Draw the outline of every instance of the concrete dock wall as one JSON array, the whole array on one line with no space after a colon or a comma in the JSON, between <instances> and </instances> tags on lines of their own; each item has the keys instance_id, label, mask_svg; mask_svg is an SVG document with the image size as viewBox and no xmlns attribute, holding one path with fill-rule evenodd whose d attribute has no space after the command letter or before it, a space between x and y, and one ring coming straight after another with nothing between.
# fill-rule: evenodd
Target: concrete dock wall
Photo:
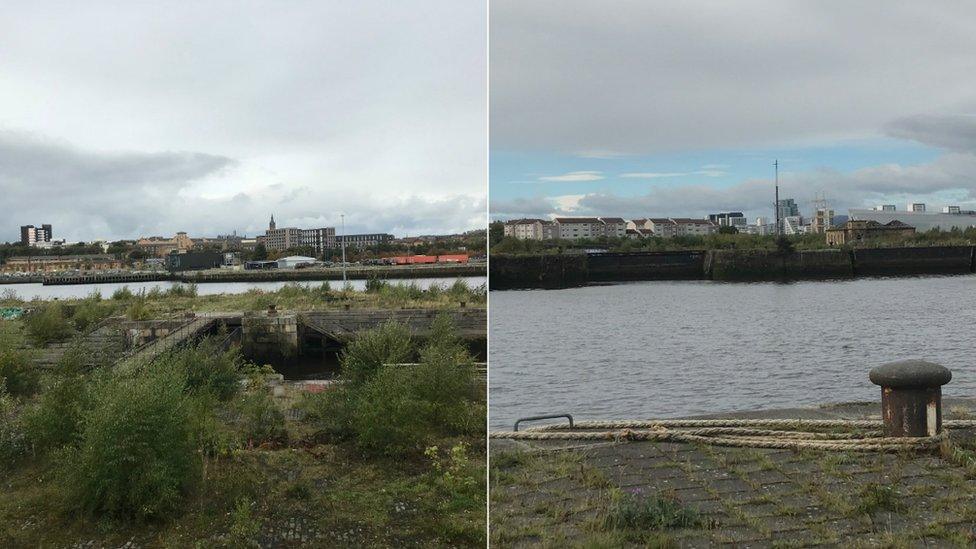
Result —
<instances>
[{"instance_id":1,"label":"concrete dock wall","mask_svg":"<svg viewBox=\"0 0 976 549\"><path fill-rule=\"evenodd\" d=\"M858 249L852 250L855 273L860 276L891 276L917 274L959 274L973 272L974 260L973 261L974 246L944 246L938 247L889 248Z\"/></svg>"},{"instance_id":2,"label":"concrete dock wall","mask_svg":"<svg viewBox=\"0 0 976 549\"><path fill-rule=\"evenodd\" d=\"M489 281L491 289L565 288L584 285L588 283L639 280L682 280L757 281L834 279L861 276L899 276L921 274L971 274L976 268L976 249L972 246L941 246L935 247L837 249L801 251L785 254L770 250L728 250L618 253L583 255L551 255L491 256Z\"/></svg>"},{"instance_id":3,"label":"concrete dock wall","mask_svg":"<svg viewBox=\"0 0 976 549\"><path fill-rule=\"evenodd\" d=\"M675 251L671 252L609 253L589 255L587 261L590 281L649 280L692 280L702 278L706 253L702 251Z\"/></svg>"},{"instance_id":4,"label":"concrete dock wall","mask_svg":"<svg viewBox=\"0 0 976 549\"><path fill-rule=\"evenodd\" d=\"M571 255L500 255L491 256L489 282L491 289L517 289L540 288L546 289L565 288L585 285L589 281L587 256L583 254Z\"/></svg>"}]
</instances>

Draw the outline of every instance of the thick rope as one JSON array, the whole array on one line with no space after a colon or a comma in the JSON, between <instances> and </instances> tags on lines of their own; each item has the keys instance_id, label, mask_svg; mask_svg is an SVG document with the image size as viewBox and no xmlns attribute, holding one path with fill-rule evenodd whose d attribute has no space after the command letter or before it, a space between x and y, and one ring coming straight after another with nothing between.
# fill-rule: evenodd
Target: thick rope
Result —
<instances>
[{"instance_id":1,"label":"thick rope","mask_svg":"<svg viewBox=\"0 0 976 549\"><path fill-rule=\"evenodd\" d=\"M885 437L880 429L884 426L880 420L757 419L706 419L702 420L653 420L589 421L577 422L571 427L567 424L554 424L528 428L522 431L490 432L489 437L495 439L601 441L619 442L638 441L698 443L725 446L776 449L847 451L873 451L892 452L908 450L929 450L937 447L947 439L947 430L936 436L918 437ZM945 428L976 428L976 420L949 420L942 423Z\"/></svg>"}]
</instances>

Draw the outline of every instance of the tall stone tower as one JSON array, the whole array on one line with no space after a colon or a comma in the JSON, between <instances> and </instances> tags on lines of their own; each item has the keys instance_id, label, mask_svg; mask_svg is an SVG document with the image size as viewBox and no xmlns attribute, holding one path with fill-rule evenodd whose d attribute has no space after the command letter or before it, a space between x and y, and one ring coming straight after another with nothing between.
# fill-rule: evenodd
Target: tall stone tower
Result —
<instances>
[{"instance_id":1,"label":"tall stone tower","mask_svg":"<svg viewBox=\"0 0 976 549\"><path fill-rule=\"evenodd\" d=\"M269 226L269 230L275 230L276 226L273 214L272 213L270 220Z\"/></svg>"}]
</instances>

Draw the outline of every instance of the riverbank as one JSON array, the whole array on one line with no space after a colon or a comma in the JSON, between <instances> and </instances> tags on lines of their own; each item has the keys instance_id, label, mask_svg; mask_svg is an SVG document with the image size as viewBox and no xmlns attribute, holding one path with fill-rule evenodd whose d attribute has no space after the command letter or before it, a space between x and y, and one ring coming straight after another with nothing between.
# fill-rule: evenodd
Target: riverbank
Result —
<instances>
[{"instance_id":1,"label":"riverbank","mask_svg":"<svg viewBox=\"0 0 976 549\"><path fill-rule=\"evenodd\" d=\"M83 330L68 341L66 350L53 364L34 368L32 358L50 347L36 341L38 335L54 336L58 318L72 334L82 320L90 330L92 319L78 312L116 301L131 306L149 298L130 296L71 304L47 302L34 315L0 325L0 415L0 546L115 547L443 546L483 547L485 543L485 398L483 382L459 339L466 327L452 320L467 313L424 315L429 327L426 337L413 337L410 324L384 324L362 329L341 355L338 379L315 383L282 381L280 375L252 360L225 330L153 356L151 362L125 359ZM158 301L194 298L161 296ZM311 300L311 292L293 299Z\"/></svg>"},{"instance_id":2,"label":"riverbank","mask_svg":"<svg viewBox=\"0 0 976 549\"><path fill-rule=\"evenodd\" d=\"M166 281L190 283L303 281L318 280L343 280L343 271L340 267L284 270L216 270L176 272L125 272L12 276L0 276L0 284L42 283L48 285L127 283ZM348 280L395 279L449 278L486 275L487 267L484 263L393 266L357 266L347 268L345 276Z\"/></svg>"},{"instance_id":3,"label":"riverbank","mask_svg":"<svg viewBox=\"0 0 976 549\"><path fill-rule=\"evenodd\" d=\"M594 282L610 282L652 280L771 281L844 279L875 276L912 276L922 274L968 274L976 271L976 246L932 246L931 247L863 248L783 252L767 250L707 250L570 254L523 254L515 255L495 254L491 255L489 283L492 290L521 289L556 289L582 286Z\"/></svg>"},{"instance_id":4,"label":"riverbank","mask_svg":"<svg viewBox=\"0 0 976 549\"><path fill-rule=\"evenodd\" d=\"M756 547L848 546L852 547L971 546L976 538L976 484L974 432L955 429L950 435L951 449L943 454L779 450L652 442L605 443L491 440L490 449L491 545L707 547L722 544ZM708 416L722 418L880 419L880 407L874 403ZM946 419L970 419L976 415L976 399L945 399Z\"/></svg>"}]
</instances>

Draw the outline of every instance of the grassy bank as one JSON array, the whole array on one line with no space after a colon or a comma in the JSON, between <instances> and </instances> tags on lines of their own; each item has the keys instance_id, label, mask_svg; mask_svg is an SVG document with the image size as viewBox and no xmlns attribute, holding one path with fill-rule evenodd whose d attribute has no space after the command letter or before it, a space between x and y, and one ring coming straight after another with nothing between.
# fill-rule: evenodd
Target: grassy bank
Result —
<instances>
[{"instance_id":1,"label":"grassy bank","mask_svg":"<svg viewBox=\"0 0 976 549\"><path fill-rule=\"evenodd\" d=\"M273 291L253 289L241 294L200 295L196 284L178 284L166 290L156 288L147 292L134 292L125 286L108 296L96 290L85 298L49 302L17 299L11 290L0 294L0 307L30 307L50 310L45 331L53 335L52 341L65 338L74 331L88 329L109 316L126 316L132 320L160 318L179 312L248 311L266 310L270 304L281 310L312 310L352 308L448 308L485 306L487 300L485 286L470 287L462 278L447 287L434 286L424 289L414 283L390 283L378 280L368 280L366 291L354 291L351 287L328 283L316 284L291 283ZM65 322L57 321L60 315Z\"/></svg>"},{"instance_id":2,"label":"grassy bank","mask_svg":"<svg viewBox=\"0 0 976 549\"><path fill-rule=\"evenodd\" d=\"M120 374L99 361L100 352L79 342L51 370L34 371L26 359L32 348L29 322L0 322L0 493L0 546L120 546L130 541L139 546L184 547L317 546L483 546L485 542L485 493L484 392L447 316L436 320L434 337L418 343L398 324L385 325L356 339L343 354L340 383L314 395L278 381L269 368L245 362L235 347L223 352L212 340L165 354L143 369ZM413 366L390 365L415 361Z\"/></svg>"}]
</instances>

